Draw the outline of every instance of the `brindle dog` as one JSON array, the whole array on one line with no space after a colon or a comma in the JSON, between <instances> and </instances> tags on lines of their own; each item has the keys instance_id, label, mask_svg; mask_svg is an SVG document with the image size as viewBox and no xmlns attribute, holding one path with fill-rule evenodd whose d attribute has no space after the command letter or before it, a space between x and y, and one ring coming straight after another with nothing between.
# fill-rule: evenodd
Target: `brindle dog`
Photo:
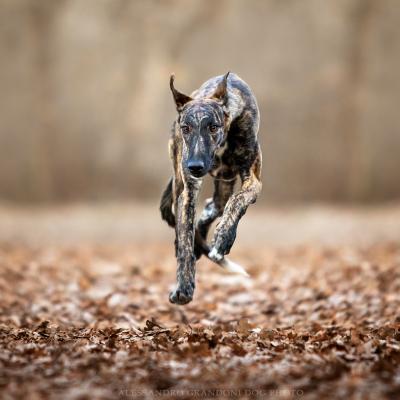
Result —
<instances>
[{"instance_id":1,"label":"brindle dog","mask_svg":"<svg viewBox=\"0 0 400 400\"><path fill-rule=\"evenodd\" d=\"M195 262L203 254L223 267L235 272L244 272L241 267L223 257L230 252L235 239L238 223L250 204L255 202L261 188L261 168L262 158L257 136L259 128L259 112L256 99L248 85L235 74L229 72L222 76L211 78L189 96L179 92L174 86L174 74L170 79L170 87L175 101L178 114L172 128L172 133L169 143L169 152L172 160L174 172L162 196L160 208L162 218L176 230L175 250L178 264L177 273L177 287L169 296L170 302L183 305L192 300L195 284ZM202 179L208 173L214 178L214 196L207 201L195 228L195 212L196 202ZM222 217L216 227L210 248L206 241L210 226L218 217ZM238 176L241 180L241 189L234 193L234 187Z\"/></svg>"}]
</instances>

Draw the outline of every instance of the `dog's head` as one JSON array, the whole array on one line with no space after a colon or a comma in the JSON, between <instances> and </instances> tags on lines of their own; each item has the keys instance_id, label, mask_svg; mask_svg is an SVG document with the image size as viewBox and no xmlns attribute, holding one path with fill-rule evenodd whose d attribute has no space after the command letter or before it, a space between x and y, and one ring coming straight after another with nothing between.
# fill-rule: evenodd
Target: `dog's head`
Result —
<instances>
[{"instance_id":1,"label":"dog's head","mask_svg":"<svg viewBox=\"0 0 400 400\"><path fill-rule=\"evenodd\" d=\"M178 121L178 128L182 136L184 145L182 159L183 167L194 177L199 178L207 174L212 167L216 150L224 143L226 137L225 128L225 114L224 107L227 102L227 87L228 71L223 77L216 87L214 92L209 98L194 99L176 90L174 86L174 75L171 76L170 82L170 86L175 102L179 116Z\"/></svg>"}]
</instances>

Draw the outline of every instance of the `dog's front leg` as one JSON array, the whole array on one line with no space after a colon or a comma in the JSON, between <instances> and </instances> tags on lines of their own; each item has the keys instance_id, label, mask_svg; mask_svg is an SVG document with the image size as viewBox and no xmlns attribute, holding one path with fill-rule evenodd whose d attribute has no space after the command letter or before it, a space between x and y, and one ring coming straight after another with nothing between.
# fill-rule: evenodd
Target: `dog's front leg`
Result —
<instances>
[{"instance_id":1,"label":"dog's front leg","mask_svg":"<svg viewBox=\"0 0 400 400\"><path fill-rule=\"evenodd\" d=\"M261 190L260 172L261 162L260 160L256 160L250 170L245 172L242 176L242 185L241 189L230 197L226 205L221 219L216 228L209 255L210 258L217 262L221 260L225 255L229 253L236 237L237 226L241 218L245 213L249 205L255 202L258 195Z\"/></svg>"},{"instance_id":2,"label":"dog's front leg","mask_svg":"<svg viewBox=\"0 0 400 400\"><path fill-rule=\"evenodd\" d=\"M177 218L176 231L176 253L178 266L177 267L177 288L170 294L169 298L170 302L181 305L186 304L192 300L195 284L195 266L196 258L194 252L194 231L195 209L197 197L200 188L201 182L194 179L188 179L184 184L183 190L179 196L177 202L176 214Z\"/></svg>"}]
</instances>

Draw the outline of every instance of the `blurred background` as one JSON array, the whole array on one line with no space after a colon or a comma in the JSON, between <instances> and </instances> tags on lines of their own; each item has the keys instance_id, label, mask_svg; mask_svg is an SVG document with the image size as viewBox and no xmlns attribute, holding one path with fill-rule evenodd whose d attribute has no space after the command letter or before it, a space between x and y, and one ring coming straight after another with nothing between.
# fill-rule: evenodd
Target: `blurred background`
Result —
<instances>
[{"instance_id":1,"label":"blurred background","mask_svg":"<svg viewBox=\"0 0 400 400\"><path fill-rule=\"evenodd\" d=\"M210 77L232 70L250 84L258 100L261 113L260 139L264 156L262 204L319 202L365 204L393 201L400 198L400 124L399 113L400 91L400 10L398 0L246 0L0 0L0 200L17 204L64 204L72 201L157 200L171 170L167 152L167 141L175 111L168 85L170 72L175 72L177 89L189 93Z\"/></svg>"},{"instance_id":2,"label":"blurred background","mask_svg":"<svg viewBox=\"0 0 400 400\"><path fill-rule=\"evenodd\" d=\"M290 399L329 398L352 399L399 398L400 251L400 0L0 0L0 399L161 398L186 398L204 388L216 395ZM197 264L195 301L183 309L168 304L168 294L177 281L173 231L159 217L158 202L172 171L167 145L176 111L169 88L169 75L175 71L177 88L188 95L210 77L234 71L253 88L261 113L260 141L263 153L263 192L239 223L238 235L230 255L250 272L251 279L226 274L204 257ZM209 195L210 181L201 196Z\"/></svg>"}]
</instances>

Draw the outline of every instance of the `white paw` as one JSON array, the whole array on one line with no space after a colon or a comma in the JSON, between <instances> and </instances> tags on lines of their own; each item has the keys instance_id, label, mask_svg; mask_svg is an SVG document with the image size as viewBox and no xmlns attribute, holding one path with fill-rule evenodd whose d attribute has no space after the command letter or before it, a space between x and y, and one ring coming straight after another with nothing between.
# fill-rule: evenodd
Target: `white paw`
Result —
<instances>
[{"instance_id":1,"label":"white paw","mask_svg":"<svg viewBox=\"0 0 400 400\"><path fill-rule=\"evenodd\" d=\"M214 248L212 248L208 255L209 258L216 262L218 262L222 260L223 259L223 255L219 254L217 250Z\"/></svg>"}]
</instances>

